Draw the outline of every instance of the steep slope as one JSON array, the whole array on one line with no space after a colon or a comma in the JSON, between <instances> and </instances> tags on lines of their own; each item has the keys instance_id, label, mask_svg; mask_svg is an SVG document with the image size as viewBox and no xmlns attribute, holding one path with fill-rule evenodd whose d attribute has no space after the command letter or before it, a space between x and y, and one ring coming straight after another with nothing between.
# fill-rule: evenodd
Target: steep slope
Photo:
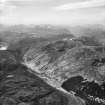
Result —
<instances>
[{"instance_id":1,"label":"steep slope","mask_svg":"<svg viewBox=\"0 0 105 105\"><path fill-rule=\"evenodd\" d=\"M0 51L0 85L0 105L68 105L68 100L66 96L62 93L58 91L44 82L43 80L36 76L36 75L29 72L28 68L21 64L17 63L16 64L16 60L14 56L11 52L7 51ZM71 98L71 101L75 102L76 101L75 99ZM75 103L73 104L76 105ZM57 97L57 101L56 99Z\"/></svg>"}]
</instances>

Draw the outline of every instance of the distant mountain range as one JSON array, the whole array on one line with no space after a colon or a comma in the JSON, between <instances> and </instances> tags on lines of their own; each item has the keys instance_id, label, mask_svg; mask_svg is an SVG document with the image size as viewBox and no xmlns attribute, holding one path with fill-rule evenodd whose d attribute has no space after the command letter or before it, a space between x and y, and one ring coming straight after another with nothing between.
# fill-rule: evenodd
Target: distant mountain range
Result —
<instances>
[{"instance_id":1,"label":"distant mountain range","mask_svg":"<svg viewBox=\"0 0 105 105\"><path fill-rule=\"evenodd\" d=\"M73 37L73 36L69 30L67 28L58 26L46 25L31 25L29 26L23 25L7 26L0 25L0 38L7 41L8 43L8 41L10 42L16 40L20 38L29 37L40 37L38 38L42 37L46 38L56 36L54 37L58 37L58 35L64 36L64 37L66 36Z\"/></svg>"},{"instance_id":2,"label":"distant mountain range","mask_svg":"<svg viewBox=\"0 0 105 105\"><path fill-rule=\"evenodd\" d=\"M75 36L77 37L82 36L90 36L88 37L94 36L98 39L104 42L102 43L105 43L105 26L98 24L92 25L76 26L73 27L69 26L56 26L47 24L47 25L21 25L5 26L1 24L0 27L0 37L1 39L7 41L5 42L17 41L19 39L26 37L38 37L38 38L42 37L47 38L51 38L51 37L58 40L58 39L62 37L66 38L64 37L68 38L67 37L71 38Z\"/></svg>"},{"instance_id":3,"label":"distant mountain range","mask_svg":"<svg viewBox=\"0 0 105 105\"><path fill-rule=\"evenodd\" d=\"M96 38L101 39L105 38L105 26L98 24L94 24L96 25L89 25L83 26L69 27L70 32L75 35L78 36L95 36Z\"/></svg>"}]
</instances>

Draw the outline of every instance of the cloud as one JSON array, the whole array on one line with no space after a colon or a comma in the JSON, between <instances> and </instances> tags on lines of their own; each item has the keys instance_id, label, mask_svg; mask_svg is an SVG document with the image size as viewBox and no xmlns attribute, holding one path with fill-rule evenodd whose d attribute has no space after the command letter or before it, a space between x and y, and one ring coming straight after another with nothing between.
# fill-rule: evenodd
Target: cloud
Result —
<instances>
[{"instance_id":1,"label":"cloud","mask_svg":"<svg viewBox=\"0 0 105 105\"><path fill-rule=\"evenodd\" d=\"M28 2L33 2L31 3L36 2L48 2L53 0L3 0L1 1L12 2L21 2L19 3L23 2L25 3Z\"/></svg>"},{"instance_id":2,"label":"cloud","mask_svg":"<svg viewBox=\"0 0 105 105\"><path fill-rule=\"evenodd\" d=\"M61 10L73 10L78 9L87 8L96 7L105 6L105 0L91 0L87 1L81 2L70 3L61 5L53 8L53 9L58 11Z\"/></svg>"},{"instance_id":3,"label":"cloud","mask_svg":"<svg viewBox=\"0 0 105 105\"><path fill-rule=\"evenodd\" d=\"M0 3L0 11L1 13L13 10L15 7L16 9L16 6L9 4L8 0L1 0Z\"/></svg>"},{"instance_id":4,"label":"cloud","mask_svg":"<svg viewBox=\"0 0 105 105\"><path fill-rule=\"evenodd\" d=\"M1 0L3 1L0 0L1 3L0 4L5 5L12 6L22 7L26 7L33 6L33 7L41 4L47 3L53 0ZM1 5L0 6L1 8Z\"/></svg>"}]
</instances>

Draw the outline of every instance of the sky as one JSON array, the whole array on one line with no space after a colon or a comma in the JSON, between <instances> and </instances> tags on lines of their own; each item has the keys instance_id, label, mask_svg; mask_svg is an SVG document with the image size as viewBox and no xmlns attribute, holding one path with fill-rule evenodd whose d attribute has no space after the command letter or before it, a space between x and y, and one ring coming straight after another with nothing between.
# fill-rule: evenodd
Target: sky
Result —
<instances>
[{"instance_id":1,"label":"sky","mask_svg":"<svg viewBox=\"0 0 105 105\"><path fill-rule=\"evenodd\" d=\"M93 24L105 24L105 0L0 0L0 23L3 24L40 24L45 24L62 25L76 25Z\"/></svg>"}]
</instances>

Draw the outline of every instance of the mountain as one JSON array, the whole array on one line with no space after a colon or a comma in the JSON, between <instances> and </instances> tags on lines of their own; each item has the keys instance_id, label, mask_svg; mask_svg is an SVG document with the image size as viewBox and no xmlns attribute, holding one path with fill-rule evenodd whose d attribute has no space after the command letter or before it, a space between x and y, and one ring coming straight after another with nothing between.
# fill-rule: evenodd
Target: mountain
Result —
<instances>
[{"instance_id":1,"label":"mountain","mask_svg":"<svg viewBox=\"0 0 105 105\"><path fill-rule=\"evenodd\" d=\"M99 105L105 105L105 99L104 92L105 90L102 89L104 83L105 75L104 71L105 65L105 55L104 50L105 52L105 47L101 46L88 46L81 43L76 40L72 39L74 40L64 40L52 42L47 44L48 45L40 46L40 47L36 49L35 47L30 48L25 54L23 58L23 64L30 68L32 73L34 74L34 73L39 77L41 78L47 83L51 86L65 93L71 95L73 91L77 97L78 96L86 102L86 105L92 105L92 103ZM79 81L78 84L76 83L77 79ZM98 98L98 102L96 98L96 96ZM94 87L95 89L97 91L94 91ZM80 80L77 78L80 77ZM86 88L86 91L83 90ZM67 84L66 86L63 84ZM72 83L72 87L71 85Z\"/></svg>"}]
</instances>

